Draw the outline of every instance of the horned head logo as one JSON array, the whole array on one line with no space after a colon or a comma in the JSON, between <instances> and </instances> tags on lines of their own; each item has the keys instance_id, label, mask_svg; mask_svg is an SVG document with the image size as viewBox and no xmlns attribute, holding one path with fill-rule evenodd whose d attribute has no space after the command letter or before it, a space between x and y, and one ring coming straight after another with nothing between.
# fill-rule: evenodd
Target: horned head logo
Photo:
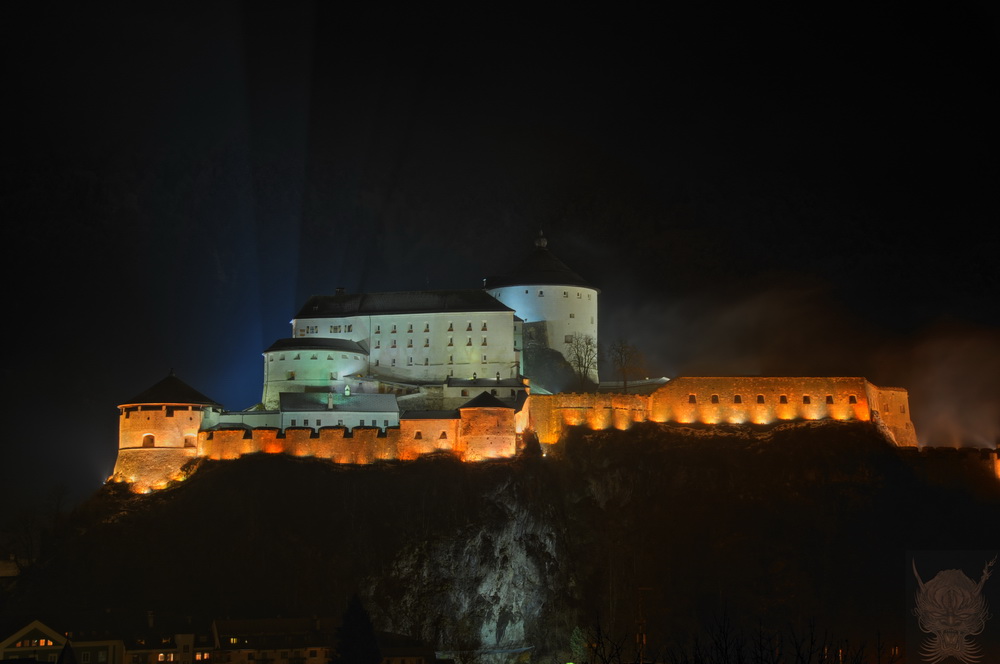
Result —
<instances>
[{"instance_id":1,"label":"horned head logo","mask_svg":"<svg viewBox=\"0 0 1000 664\"><path fill-rule=\"evenodd\" d=\"M915 595L916 606L913 612L923 633L932 635L924 640L921 649L922 658L930 664L937 664L951 657L964 664L979 664L982 658L981 647L969 638L981 633L990 617L987 603L982 594L983 585L991 574L991 569L997 560L996 556L985 565L978 583L974 582L960 570L942 570L925 584L917 571L915 559L912 564L919 588Z\"/></svg>"}]
</instances>

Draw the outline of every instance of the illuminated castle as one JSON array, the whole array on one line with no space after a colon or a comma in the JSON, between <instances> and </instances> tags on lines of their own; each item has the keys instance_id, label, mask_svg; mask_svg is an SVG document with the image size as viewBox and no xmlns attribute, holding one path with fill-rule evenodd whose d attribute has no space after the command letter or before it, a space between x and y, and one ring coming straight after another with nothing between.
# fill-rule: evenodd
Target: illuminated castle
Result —
<instances>
[{"instance_id":1,"label":"illuminated castle","mask_svg":"<svg viewBox=\"0 0 1000 664\"><path fill-rule=\"evenodd\" d=\"M713 424L835 419L879 422L888 438L899 445L917 446L905 389L878 387L861 378L687 377L668 381L650 394L548 394L528 387L533 367L524 365L523 344L542 346L567 356L580 337L597 344L599 292L550 253L541 235L527 259L505 275L484 280L483 290L423 291L353 294L343 292L310 298L292 320L292 337L278 340L263 352L264 372L262 403L244 411L229 411L172 375L120 406L119 452L112 480L132 483L137 492L159 487L184 476L183 467L196 458L231 459L250 453L280 453L329 459L341 463L368 463L381 459L411 459L445 450L469 461L515 456L524 432L533 431L544 448L557 442L565 426L624 429L640 421ZM582 369L596 383L597 369L589 366Z\"/></svg>"}]
</instances>

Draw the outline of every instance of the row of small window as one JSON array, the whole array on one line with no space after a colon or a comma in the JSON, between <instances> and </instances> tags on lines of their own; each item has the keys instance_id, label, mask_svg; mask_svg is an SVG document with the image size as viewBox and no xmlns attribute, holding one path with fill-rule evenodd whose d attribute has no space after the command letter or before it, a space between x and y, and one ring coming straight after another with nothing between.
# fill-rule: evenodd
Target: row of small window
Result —
<instances>
[{"instance_id":1,"label":"row of small window","mask_svg":"<svg viewBox=\"0 0 1000 664\"><path fill-rule=\"evenodd\" d=\"M406 346L408 348L414 348L413 339L408 339ZM488 346L488 338L484 336L480 345L483 346ZM397 348L396 340L392 339L388 348ZM453 337L449 337L447 346L455 346ZM425 339L423 345L424 349L430 347L429 339ZM381 347L380 340L376 340L374 348L379 350ZM467 337L467 341L466 346L471 346L473 345L471 337Z\"/></svg>"},{"instance_id":2,"label":"row of small window","mask_svg":"<svg viewBox=\"0 0 1000 664\"><path fill-rule=\"evenodd\" d=\"M486 321L482 321L480 330L484 332L488 330L488 326ZM467 322L466 331L471 331L474 329L471 321ZM397 333L398 330L397 325L393 324L390 329L390 333ZM374 334L381 334L381 325L376 325L374 332ZM414 329L412 324L408 324L406 332L409 333L413 333ZM429 333L430 331L429 324L425 323L423 333ZM451 332L454 331L454 325L450 321L447 331Z\"/></svg>"},{"instance_id":3,"label":"row of small window","mask_svg":"<svg viewBox=\"0 0 1000 664\"><path fill-rule=\"evenodd\" d=\"M756 397L756 404L765 404L765 395L759 393ZM743 403L742 395L737 394L733 396L733 404L739 404ZM812 403L812 397L805 394L802 398L802 403L808 405ZM714 393L710 398L711 403L716 404L720 403L720 396ZM787 395L779 395L779 404L789 404ZM825 404L835 404L833 395L826 395L825 400ZM697 396L694 394L689 394L688 403L693 404L697 403ZM849 404L857 404L857 397L854 395L849 395L848 400Z\"/></svg>"},{"instance_id":4,"label":"row of small window","mask_svg":"<svg viewBox=\"0 0 1000 664\"><path fill-rule=\"evenodd\" d=\"M291 358L293 360L300 360L302 355L298 353ZM318 354L312 354L309 359L314 360L319 360ZM328 354L325 360L332 361L335 359L332 354ZM282 362L286 359L284 354L280 354L277 359ZM341 354L341 359L348 359L347 354ZM357 360L361 359L356 355L352 355L352 359ZM269 356L269 361L274 361L274 356Z\"/></svg>"},{"instance_id":5,"label":"row of small window","mask_svg":"<svg viewBox=\"0 0 1000 664\"><path fill-rule=\"evenodd\" d=\"M562 298L569 298L569 291L562 291ZM582 293L578 291L575 293L576 299L582 299ZM538 297L544 297L544 290L538 290ZM588 293L587 296L587 300L591 300L593 295ZM529 294L529 289L525 289L525 294Z\"/></svg>"},{"instance_id":6,"label":"row of small window","mask_svg":"<svg viewBox=\"0 0 1000 664\"><path fill-rule=\"evenodd\" d=\"M461 389L461 396L464 397L470 396L470 391L467 389ZM492 396L498 396L498 390L492 388L490 392ZM510 389L510 397L516 397L516 390ZM498 373L498 381L499 379L499 371Z\"/></svg>"},{"instance_id":7,"label":"row of small window","mask_svg":"<svg viewBox=\"0 0 1000 664\"><path fill-rule=\"evenodd\" d=\"M13 646L18 648L23 647L39 647L54 646L52 640L42 638L44 639L26 639L16 642Z\"/></svg>"},{"instance_id":8,"label":"row of small window","mask_svg":"<svg viewBox=\"0 0 1000 664\"><path fill-rule=\"evenodd\" d=\"M87 651L80 652L80 660L81 664L91 664L91 653ZM107 652L102 650L97 652L97 656L96 660L99 664L107 661ZM164 657L161 653L159 657ZM162 658L158 661L164 661ZM168 661L173 661L172 659Z\"/></svg>"},{"instance_id":9,"label":"row of small window","mask_svg":"<svg viewBox=\"0 0 1000 664\"><path fill-rule=\"evenodd\" d=\"M486 364L488 363L488 359L487 355L482 355L481 363ZM407 366L413 366L414 364L413 358L409 357L407 360ZM390 366L393 367L397 366L395 357L390 360ZM454 364L453 356L449 356L448 359L447 364ZM423 366L429 366L429 358L424 358ZM375 358L374 366L380 366L380 360ZM294 379L294 375L292 375L290 379ZM289 372L293 374L295 372Z\"/></svg>"},{"instance_id":10,"label":"row of small window","mask_svg":"<svg viewBox=\"0 0 1000 664\"><path fill-rule=\"evenodd\" d=\"M318 417L315 421L314 425L310 425L310 419L307 418L303 420L302 426L314 426L319 427L323 426L322 419ZM297 426L297 419L291 419L289 426L293 427ZM338 419L336 426L344 426L344 419ZM372 418L371 422L371 426L379 426L376 420ZM383 420L383 427L389 427L389 420ZM360 426L366 426L366 420L361 419L359 425Z\"/></svg>"},{"instance_id":11,"label":"row of small window","mask_svg":"<svg viewBox=\"0 0 1000 664\"><path fill-rule=\"evenodd\" d=\"M352 323L347 325L330 325L329 328L330 333L353 332L353 327ZM311 326L307 326L304 328L299 328L299 333L312 334L318 334L319 325Z\"/></svg>"}]
</instances>

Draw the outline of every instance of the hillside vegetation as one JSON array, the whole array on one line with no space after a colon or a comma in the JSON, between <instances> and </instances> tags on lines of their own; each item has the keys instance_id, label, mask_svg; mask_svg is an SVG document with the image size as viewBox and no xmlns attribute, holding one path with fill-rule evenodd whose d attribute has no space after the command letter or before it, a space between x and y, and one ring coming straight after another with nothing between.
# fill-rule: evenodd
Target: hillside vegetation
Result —
<instances>
[{"instance_id":1,"label":"hillside vegetation","mask_svg":"<svg viewBox=\"0 0 1000 664\"><path fill-rule=\"evenodd\" d=\"M378 629L420 636L442 649L534 647L535 658L567 657L573 631L598 625L608 634L634 633L640 593L652 650L689 638L724 613L739 623L777 629L809 619L850 638L871 639L875 628L901 639L905 616L908 550L1000 548L1000 483L972 459L956 454L933 459L893 448L868 423L802 423L768 428L730 427L698 428L644 424L626 432L573 430L546 458L530 451L511 461L465 464L446 456L354 467L285 456L255 455L228 462L204 462L186 482L147 496L130 495L122 486L106 485L73 515L6 597L6 616L51 615L53 611L160 610L211 617L338 615L354 591L361 593Z\"/></svg>"}]
</instances>

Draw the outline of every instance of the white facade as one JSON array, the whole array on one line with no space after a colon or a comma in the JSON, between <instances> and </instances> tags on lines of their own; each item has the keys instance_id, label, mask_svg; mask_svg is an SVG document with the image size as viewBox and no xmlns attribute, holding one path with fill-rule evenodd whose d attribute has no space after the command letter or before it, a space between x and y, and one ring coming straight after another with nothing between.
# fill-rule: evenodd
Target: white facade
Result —
<instances>
[{"instance_id":1,"label":"white facade","mask_svg":"<svg viewBox=\"0 0 1000 664\"><path fill-rule=\"evenodd\" d=\"M596 348L598 340L598 291L548 251L546 239L540 235L535 242L535 250L519 265L505 275L487 278L484 284L486 292L505 305L513 309L517 317L524 321L524 344L537 343L558 351L568 360L570 344L575 335L591 337ZM590 377L594 382L598 381L596 362Z\"/></svg>"},{"instance_id":2,"label":"white facade","mask_svg":"<svg viewBox=\"0 0 1000 664\"><path fill-rule=\"evenodd\" d=\"M590 336L596 341L598 337L597 323L598 319L597 307L598 293L596 289L579 286L537 285L526 286L518 285L490 289L486 291L501 302L515 310L516 314L527 324L542 322L546 323L548 345L568 357L567 348L571 338L575 334ZM530 324L526 340L531 341Z\"/></svg>"},{"instance_id":3,"label":"white facade","mask_svg":"<svg viewBox=\"0 0 1000 664\"><path fill-rule=\"evenodd\" d=\"M340 339L355 342L368 350L366 373L390 381L413 383L440 384L450 377L471 378L477 376L516 378L520 372L519 346L520 322L515 320L513 310L475 290L477 300L486 305L479 310L432 311L413 306L415 310L350 316L308 315L309 305L291 322L295 339L301 341L316 338ZM385 297L396 301L405 300L405 292L352 297L359 301L367 297ZM434 292L415 292L414 299L436 296ZM334 301L329 308L340 306L342 302ZM377 302L371 307L383 306Z\"/></svg>"}]
</instances>

